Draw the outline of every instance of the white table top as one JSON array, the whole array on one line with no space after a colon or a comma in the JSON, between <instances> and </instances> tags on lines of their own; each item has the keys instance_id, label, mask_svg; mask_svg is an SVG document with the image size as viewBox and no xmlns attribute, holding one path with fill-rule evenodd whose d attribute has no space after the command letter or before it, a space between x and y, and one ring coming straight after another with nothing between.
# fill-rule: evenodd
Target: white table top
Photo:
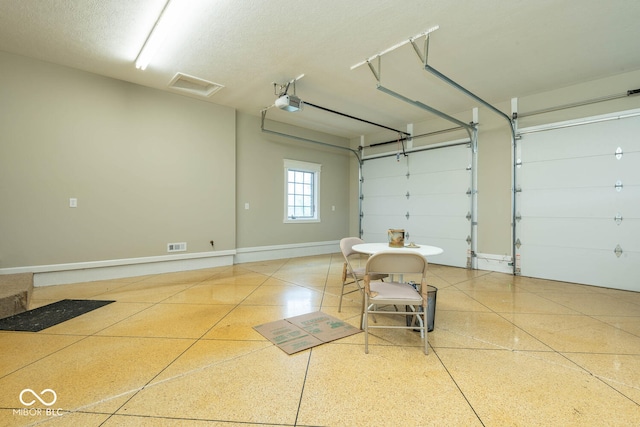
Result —
<instances>
[{"instance_id":1,"label":"white table top","mask_svg":"<svg viewBox=\"0 0 640 427\"><path fill-rule=\"evenodd\" d=\"M442 254L444 250L438 247L419 244L418 243L416 248L411 248L406 246L402 248L396 248L390 247L388 243L363 243L352 246L352 249L358 252L369 254L373 254L384 251L403 252L409 252L414 253L416 252L425 257Z\"/></svg>"}]
</instances>

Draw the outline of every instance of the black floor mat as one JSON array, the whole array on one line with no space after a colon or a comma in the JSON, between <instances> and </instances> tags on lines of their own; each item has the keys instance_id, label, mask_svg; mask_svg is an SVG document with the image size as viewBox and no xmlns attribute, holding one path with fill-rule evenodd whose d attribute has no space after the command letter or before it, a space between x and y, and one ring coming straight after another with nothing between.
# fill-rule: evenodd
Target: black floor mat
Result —
<instances>
[{"instance_id":1,"label":"black floor mat","mask_svg":"<svg viewBox=\"0 0 640 427\"><path fill-rule=\"evenodd\" d=\"M54 303L8 317L0 320L0 330L9 331L18 331L37 332L81 315L111 303L115 301L93 300L76 300L66 299Z\"/></svg>"}]
</instances>

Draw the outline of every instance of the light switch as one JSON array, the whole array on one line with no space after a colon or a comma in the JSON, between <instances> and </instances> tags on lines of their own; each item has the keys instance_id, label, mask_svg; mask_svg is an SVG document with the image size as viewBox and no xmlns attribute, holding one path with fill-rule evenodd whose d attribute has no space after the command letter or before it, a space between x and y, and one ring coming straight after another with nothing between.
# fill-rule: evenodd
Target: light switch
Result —
<instances>
[{"instance_id":1,"label":"light switch","mask_svg":"<svg viewBox=\"0 0 640 427\"><path fill-rule=\"evenodd\" d=\"M77 198L70 198L69 201L69 207L72 208L76 208L77 206Z\"/></svg>"}]
</instances>

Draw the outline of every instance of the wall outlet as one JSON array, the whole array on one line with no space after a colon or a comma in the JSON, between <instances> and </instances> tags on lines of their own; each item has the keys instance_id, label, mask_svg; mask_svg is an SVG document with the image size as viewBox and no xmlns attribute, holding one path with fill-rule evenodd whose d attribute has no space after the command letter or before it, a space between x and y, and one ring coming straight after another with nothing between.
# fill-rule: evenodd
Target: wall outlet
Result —
<instances>
[{"instance_id":1,"label":"wall outlet","mask_svg":"<svg viewBox=\"0 0 640 427\"><path fill-rule=\"evenodd\" d=\"M187 250L187 246L186 242L182 242L180 243L171 243L167 244L167 252L176 252L185 251Z\"/></svg>"}]
</instances>

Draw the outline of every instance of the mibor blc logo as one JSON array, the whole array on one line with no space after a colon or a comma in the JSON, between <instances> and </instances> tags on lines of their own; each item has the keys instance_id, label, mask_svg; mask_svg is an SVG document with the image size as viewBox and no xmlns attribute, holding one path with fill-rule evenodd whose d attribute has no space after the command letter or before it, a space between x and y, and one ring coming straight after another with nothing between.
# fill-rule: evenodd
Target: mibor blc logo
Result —
<instances>
[{"instance_id":1,"label":"mibor blc logo","mask_svg":"<svg viewBox=\"0 0 640 427\"><path fill-rule=\"evenodd\" d=\"M39 395L31 389L24 389L20 394L19 398L21 403L26 406L32 406L36 401L36 399L41 403L46 406L52 406L57 400L57 395L54 390L50 389L44 389ZM43 399L43 396L47 394L53 395L51 397L50 403ZM25 401L25 395L27 395L30 394L32 398L36 398L30 401ZM29 397L26 398L29 399Z\"/></svg>"},{"instance_id":2,"label":"mibor blc logo","mask_svg":"<svg viewBox=\"0 0 640 427\"><path fill-rule=\"evenodd\" d=\"M19 395L19 401L26 407L19 409L13 409L13 415L30 416L39 416L43 415L48 416L58 416L62 415L62 410L49 408L57 402L57 395L54 390L47 388L38 393L31 389L27 388L21 391ZM31 407L38 402L47 407L46 409Z\"/></svg>"}]
</instances>

